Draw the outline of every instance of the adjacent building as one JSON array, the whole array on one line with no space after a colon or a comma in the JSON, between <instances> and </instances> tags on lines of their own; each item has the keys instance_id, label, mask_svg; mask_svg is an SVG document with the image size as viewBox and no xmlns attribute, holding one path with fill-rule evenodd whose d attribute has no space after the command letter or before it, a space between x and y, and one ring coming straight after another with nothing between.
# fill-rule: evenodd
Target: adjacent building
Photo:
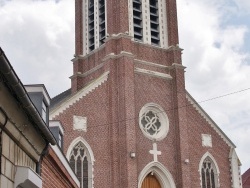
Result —
<instances>
[{"instance_id":1,"label":"adjacent building","mask_svg":"<svg viewBox=\"0 0 250 188\"><path fill-rule=\"evenodd\" d=\"M0 188L49 188L53 187L68 188L77 188L80 184L64 155L62 151L62 141L58 137L58 133L63 134L62 125L57 121L49 123L49 112L50 98L48 92L43 84L35 85L28 85L24 86L16 74L13 68L1 48L0 49Z\"/></svg>"},{"instance_id":2,"label":"adjacent building","mask_svg":"<svg viewBox=\"0 0 250 188\"><path fill-rule=\"evenodd\" d=\"M40 106L45 103L44 112L39 112L30 97L27 91L22 83L19 79L7 58L0 47L0 147L1 166L0 181L1 188L32 187L42 187L41 170L42 162L50 143L55 146L56 142L46 123L46 118L48 121L48 102L49 102L47 93L43 90L39 96Z\"/></svg>"}]
</instances>

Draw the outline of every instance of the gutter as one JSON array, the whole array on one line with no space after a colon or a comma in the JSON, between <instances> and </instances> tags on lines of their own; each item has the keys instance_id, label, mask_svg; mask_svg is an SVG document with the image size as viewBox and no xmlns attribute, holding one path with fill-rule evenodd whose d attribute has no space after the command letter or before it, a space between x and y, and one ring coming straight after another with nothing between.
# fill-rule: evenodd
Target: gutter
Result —
<instances>
[{"instance_id":1,"label":"gutter","mask_svg":"<svg viewBox=\"0 0 250 188\"><path fill-rule=\"evenodd\" d=\"M42 119L39 113L36 109L22 83L16 74L14 70L6 56L1 48L0 49L0 72L3 74L7 81L7 83L12 90L13 90L24 109L30 116L36 125L37 125L39 132L41 132L43 136L46 140L53 145L56 145L56 141L49 129L45 123Z\"/></svg>"}]
</instances>

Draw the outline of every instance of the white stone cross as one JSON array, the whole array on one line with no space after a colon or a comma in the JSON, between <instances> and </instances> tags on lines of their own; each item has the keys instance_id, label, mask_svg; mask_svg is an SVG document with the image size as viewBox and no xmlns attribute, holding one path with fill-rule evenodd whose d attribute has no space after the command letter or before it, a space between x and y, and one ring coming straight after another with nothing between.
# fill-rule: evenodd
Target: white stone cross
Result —
<instances>
[{"instance_id":1,"label":"white stone cross","mask_svg":"<svg viewBox=\"0 0 250 188\"><path fill-rule=\"evenodd\" d=\"M154 155L154 161L158 161L158 155L161 155L161 151L157 151L157 144L155 143L153 143L153 150L150 150L149 153Z\"/></svg>"}]
</instances>

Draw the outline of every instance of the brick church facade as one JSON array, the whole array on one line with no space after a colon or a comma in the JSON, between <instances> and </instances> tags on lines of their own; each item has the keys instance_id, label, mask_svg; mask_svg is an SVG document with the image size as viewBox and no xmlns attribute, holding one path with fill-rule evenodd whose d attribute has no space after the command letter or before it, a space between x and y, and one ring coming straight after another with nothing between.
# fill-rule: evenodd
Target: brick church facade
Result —
<instances>
[{"instance_id":1,"label":"brick church facade","mask_svg":"<svg viewBox=\"0 0 250 188\"><path fill-rule=\"evenodd\" d=\"M63 150L70 165L81 183L81 188L182 188L227 188L231 187L241 188L240 163L235 151L235 146L185 89L185 68L182 64L181 55L183 50L179 47L176 0L75 0L75 56L73 60L73 74L71 78L71 88L52 99L51 104L50 119L60 121L64 128L63 141Z\"/></svg>"}]
</instances>

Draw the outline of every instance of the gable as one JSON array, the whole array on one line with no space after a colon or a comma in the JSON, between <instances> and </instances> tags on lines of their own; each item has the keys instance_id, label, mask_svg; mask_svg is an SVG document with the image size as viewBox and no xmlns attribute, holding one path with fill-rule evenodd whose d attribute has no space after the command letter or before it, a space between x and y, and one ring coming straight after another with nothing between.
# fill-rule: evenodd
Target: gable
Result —
<instances>
[{"instance_id":1,"label":"gable","mask_svg":"<svg viewBox=\"0 0 250 188\"><path fill-rule=\"evenodd\" d=\"M186 90L186 97L187 99L190 103L206 121L226 143L229 147L235 148L236 146L234 144L226 135L219 127L211 118L202 108L188 92Z\"/></svg>"},{"instance_id":2,"label":"gable","mask_svg":"<svg viewBox=\"0 0 250 188\"><path fill-rule=\"evenodd\" d=\"M96 88L103 84L103 83L107 81L109 73L109 71L108 71L104 73L100 76L100 77L94 80L89 84L85 87L74 94L68 97L66 95L65 99L61 99L58 104L55 104L53 109L51 109L50 114L50 119L54 119L53 118L61 113L75 103L85 96L91 92Z\"/></svg>"}]
</instances>

